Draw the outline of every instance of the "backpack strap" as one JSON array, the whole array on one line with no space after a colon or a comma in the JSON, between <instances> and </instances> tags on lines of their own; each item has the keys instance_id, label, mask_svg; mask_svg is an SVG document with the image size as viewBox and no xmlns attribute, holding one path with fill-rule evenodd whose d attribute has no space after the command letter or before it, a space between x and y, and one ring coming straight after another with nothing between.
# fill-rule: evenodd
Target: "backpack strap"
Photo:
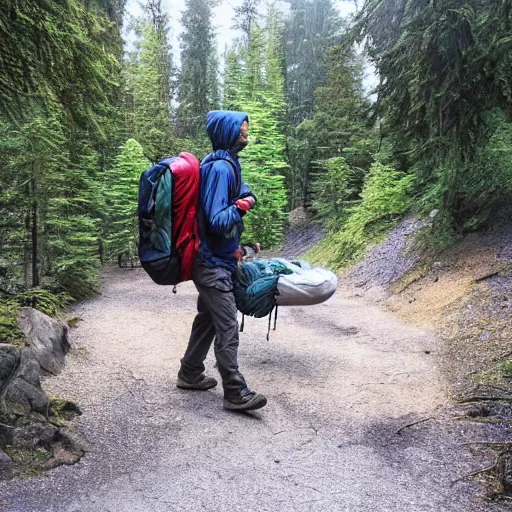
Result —
<instances>
[{"instance_id":1,"label":"backpack strap","mask_svg":"<svg viewBox=\"0 0 512 512\"><path fill-rule=\"evenodd\" d=\"M241 182L241 178L239 179L237 170L234 164L231 160L227 158L222 158L220 157L216 160L221 160L225 161L229 163L233 171L235 177L237 192L237 197L240 193L242 183Z\"/></svg>"}]
</instances>

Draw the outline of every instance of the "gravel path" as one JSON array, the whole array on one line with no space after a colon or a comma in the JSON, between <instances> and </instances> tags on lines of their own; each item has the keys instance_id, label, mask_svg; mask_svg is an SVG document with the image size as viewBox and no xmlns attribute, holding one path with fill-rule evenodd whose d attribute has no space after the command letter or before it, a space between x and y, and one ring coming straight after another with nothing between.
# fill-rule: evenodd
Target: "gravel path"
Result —
<instances>
[{"instance_id":1,"label":"gravel path","mask_svg":"<svg viewBox=\"0 0 512 512\"><path fill-rule=\"evenodd\" d=\"M154 286L141 270L127 271L114 270L105 276L103 296L77 307L74 313L84 319L72 333L73 350L63 375L45 381L47 391L79 402L84 414L75 422L96 448L73 467L60 467L37 478L0 483L0 510L23 512L158 512L207 510L212 512L315 511L379 512L462 511L491 510L478 496L476 484L464 482L451 486L451 481L475 469L475 460L459 444L472 435L468 428L443 419L444 396L439 385L434 359L438 343L428 334L405 325L369 304L344 298L342 291L327 303L316 307L280 309L277 329L266 342L266 321L249 319L241 336L240 365L251 386L269 397L268 407L249 415L224 412L221 391L187 392L175 389L174 382L194 314L196 294L191 283L180 286L177 296L168 288ZM207 365L211 373L217 373L210 358Z\"/></svg>"}]
</instances>

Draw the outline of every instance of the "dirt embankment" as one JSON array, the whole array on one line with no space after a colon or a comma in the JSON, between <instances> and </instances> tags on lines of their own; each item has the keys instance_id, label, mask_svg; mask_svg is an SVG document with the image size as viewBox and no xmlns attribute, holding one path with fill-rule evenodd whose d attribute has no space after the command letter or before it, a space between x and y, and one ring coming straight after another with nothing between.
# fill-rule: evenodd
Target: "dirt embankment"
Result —
<instances>
[{"instance_id":1,"label":"dirt embankment","mask_svg":"<svg viewBox=\"0 0 512 512\"><path fill-rule=\"evenodd\" d=\"M363 261L345 273L342 283L353 295L371 298L409 323L436 332L442 341L442 353L437 354L437 360L446 383L456 402L463 404L457 411L458 420L476 421L482 424L482 433L485 439L486 427L499 425L501 429L500 439L512 439L512 236L511 211L502 211L488 229L467 236L455 246L435 254L420 250L422 230L431 220L406 219L391 232L387 240L371 251ZM493 481L493 491L512 494L512 489L506 479L506 473L512 473L512 458L509 444L491 445L497 453L496 465L487 473L499 477ZM493 435L488 429L487 439Z\"/></svg>"}]
</instances>

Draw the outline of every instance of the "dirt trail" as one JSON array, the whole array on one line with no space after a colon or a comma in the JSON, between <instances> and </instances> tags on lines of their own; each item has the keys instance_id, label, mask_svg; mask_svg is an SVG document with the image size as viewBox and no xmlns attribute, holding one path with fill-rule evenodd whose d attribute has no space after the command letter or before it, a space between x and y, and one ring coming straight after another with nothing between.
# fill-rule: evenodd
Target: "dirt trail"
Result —
<instances>
[{"instance_id":1,"label":"dirt trail","mask_svg":"<svg viewBox=\"0 0 512 512\"><path fill-rule=\"evenodd\" d=\"M406 325L367 303L344 298L343 290L323 306L281 309L277 329L266 342L266 321L249 319L241 338L240 365L251 386L269 397L269 406L251 415L235 414L223 410L220 388L206 393L184 392L173 385L195 311L196 292L191 284L181 285L177 296L168 288L153 286L142 271L115 271L106 274L103 296L77 307L74 313L84 319L72 333L73 348L64 373L44 383L48 392L77 401L85 413L75 422L96 448L75 466L58 468L35 479L0 483L0 510L26 512L158 512L204 510L215 512L252 511L442 512L491 510L478 497L478 486L462 482L450 487L451 480L476 469L467 449L457 445L468 436L465 427L440 420L446 399L439 384L434 359L438 344L431 335ZM208 370L214 375L213 359L208 359ZM409 424L432 417L427 421L399 430Z\"/></svg>"}]
</instances>

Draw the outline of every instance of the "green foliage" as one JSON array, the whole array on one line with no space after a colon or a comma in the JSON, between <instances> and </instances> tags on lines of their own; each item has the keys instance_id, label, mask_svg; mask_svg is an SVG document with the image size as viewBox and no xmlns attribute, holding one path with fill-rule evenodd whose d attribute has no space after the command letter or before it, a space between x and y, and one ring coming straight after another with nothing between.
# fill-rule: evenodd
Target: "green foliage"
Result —
<instances>
[{"instance_id":1,"label":"green foliage","mask_svg":"<svg viewBox=\"0 0 512 512\"><path fill-rule=\"evenodd\" d=\"M7 0L0 4L0 70L0 112L11 120L17 120L27 112L27 103L34 103L45 106L55 100L62 105L75 123L95 129L100 128L94 123L101 110L97 108L108 101L108 95L115 83L116 72L118 63L114 56L109 23L105 18L88 11L80 1L32 0L23 1Z\"/></svg>"},{"instance_id":2,"label":"green foliage","mask_svg":"<svg viewBox=\"0 0 512 512\"><path fill-rule=\"evenodd\" d=\"M5 164L3 170L10 179L5 181L3 196L7 199L2 206L6 209L6 229L0 239L4 248L10 247L10 256L5 266L15 281L26 287L44 285L60 287L77 299L93 293L96 288L96 272L99 265L98 254L99 222L94 215L100 207L101 197L96 184L97 154L89 147L80 147L74 140L75 162L67 146L63 116L55 104L52 113L45 116L37 116L24 124L20 129L8 124L4 125L2 141L0 148Z\"/></svg>"},{"instance_id":3,"label":"green foliage","mask_svg":"<svg viewBox=\"0 0 512 512\"><path fill-rule=\"evenodd\" d=\"M261 0L242 0L241 6L234 6L235 15L233 18L233 28L240 30L244 33L244 38L243 42L246 47L248 46L253 24L259 20L258 8L261 3Z\"/></svg>"},{"instance_id":4,"label":"green foliage","mask_svg":"<svg viewBox=\"0 0 512 512\"><path fill-rule=\"evenodd\" d=\"M228 55L228 62L226 74L226 89L229 93L226 98L229 103L225 108L234 108L247 112L250 120L250 144L241 154L241 159L244 179L249 185L259 200L258 205L244 219L245 228L244 239L248 242L260 242L263 247L270 248L281 243L284 233L285 212L287 201L284 180L284 174L289 167L285 157L286 143L283 122L286 108L284 78L282 65L283 49L282 33L284 28L278 12L271 8L268 15L267 24L265 31L253 21L247 50L239 50L238 56L234 48Z\"/></svg>"},{"instance_id":5,"label":"green foliage","mask_svg":"<svg viewBox=\"0 0 512 512\"><path fill-rule=\"evenodd\" d=\"M333 47L326 52L323 62L326 77L325 82L316 87L314 111L311 119L307 119L291 130L288 139L288 153L292 170L287 176L287 184L290 191L292 209L299 205L306 206L313 205L318 210L320 198L314 197L326 180L322 175L322 169L329 169L326 163L329 159L343 156L356 175L362 175L367 172L373 160L373 154L377 148L376 134L367 125L366 112L370 105L363 92L362 77L362 60L352 48ZM362 181L360 178L357 192L361 191ZM319 184L315 186L315 180L320 180Z\"/></svg>"},{"instance_id":6,"label":"green foliage","mask_svg":"<svg viewBox=\"0 0 512 512\"><path fill-rule=\"evenodd\" d=\"M80 408L73 402L57 397L50 397L48 411L48 415L52 422L62 425L65 425L65 422L70 420L75 417L82 414Z\"/></svg>"},{"instance_id":7,"label":"green foliage","mask_svg":"<svg viewBox=\"0 0 512 512\"><path fill-rule=\"evenodd\" d=\"M512 124L505 122L502 115L498 116L494 115L495 131L493 135L485 146L477 150L472 163L463 164L456 162L448 162L445 167L438 168L436 173L437 178L434 184L427 188L423 201L429 208L441 208L447 203L452 205L451 210L444 215L452 221L451 225L457 225L457 231L466 232L476 230L489 222L500 207L509 202L512 197Z\"/></svg>"},{"instance_id":8,"label":"green foliage","mask_svg":"<svg viewBox=\"0 0 512 512\"><path fill-rule=\"evenodd\" d=\"M244 107L250 118L251 140L250 144L241 155L244 180L249 183L258 200L258 204L244 219L245 230L244 239L248 242L260 242L264 248L275 247L281 243L284 235L285 210L287 201L284 183L284 178L281 173L288 167L284 157L284 136L280 134L273 118L261 108L261 104L247 102Z\"/></svg>"},{"instance_id":9,"label":"green foliage","mask_svg":"<svg viewBox=\"0 0 512 512\"><path fill-rule=\"evenodd\" d=\"M138 140L144 149L144 155L155 163L164 157L177 151L173 128L171 124L171 112L170 99L172 95L171 90L170 47L167 39L168 35L168 24L166 15L160 15L152 19L147 16L137 20L135 26L138 37L137 50L131 56L125 67L124 73L127 109L127 123L131 126L130 136Z\"/></svg>"},{"instance_id":10,"label":"green foliage","mask_svg":"<svg viewBox=\"0 0 512 512\"><path fill-rule=\"evenodd\" d=\"M71 297L64 293L55 294L47 290L39 289L33 289L22 293L16 294L7 294L0 292L0 342L18 344L25 338L19 329L17 320L19 311L21 307L32 307L50 316L55 316L66 308L71 301Z\"/></svg>"},{"instance_id":11,"label":"green foliage","mask_svg":"<svg viewBox=\"0 0 512 512\"><path fill-rule=\"evenodd\" d=\"M226 51L224 58L225 59L223 108L229 110L241 110L241 105L243 100L242 95L243 95L242 82L244 74L244 70L242 65L240 51L235 45Z\"/></svg>"},{"instance_id":12,"label":"green foliage","mask_svg":"<svg viewBox=\"0 0 512 512\"><path fill-rule=\"evenodd\" d=\"M118 83L120 67L117 59L122 44L117 27L105 17L104 5L74 1L62 2L47 0L42 2L9 2L2 4L0 19L10 20L9 27L0 24L0 30L9 31L9 37L1 38L0 104L0 154L3 164L0 170L2 201L0 205L2 259L1 263L1 288L14 293L27 288L42 286L55 290L64 290L77 300L96 292L99 263L99 213L102 208L102 194L98 187L98 175L108 159L109 148L117 135ZM122 6L118 4L117 14L122 15Z\"/></svg>"},{"instance_id":13,"label":"green foliage","mask_svg":"<svg viewBox=\"0 0 512 512\"><path fill-rule=\"evenodd\" d=\"M287 99L289 107L288 116L291 127L296 126L312 116L314 108L314 96L316 87L324 81L326 68L322 65L326 51L340 42L340 30L342 23L332 0L290 0L290 15L287 21L286 32L286 67Z\"/></svg>"},{"instance_id":14,"label":"green foliage","mask_svg":"<svg viewBox=\"0 0 512 512\"><path fill-rule=\"evenodd\" d=\"M313 183L311 192L314 199L312 203L312 207L318 217L323 220L329 232L337 230L343 223L346 219L349 210L359 199L359 192L361 191L364 174L360 169L354 169L349 166L345 158L341 157L334 157L319 163L325 168L320 170L317 178Z\"/></svg>"},{"instance_id":15,"label":"green foliage","mask_svg":"<svg viewBox=\"0 0 512 512\"><path fill-rule=\"evenodd\" d=\"M368 245L379 240L395 221L407 211L411 204L411 191L414 177L395 170L392 166L376 162L372 166L365 180L359 204L347 209L347 219L342 225L307 253L306 257L313 262L326 265L331 268L337 269L352 263L362 257Z\"/></svg>"},{"instance_id":16,"label":"green foliage","mask_svg":"<svg viewBox=\"0 0 512 512\"><path fill-rule=\"evenodd\" d=\"M104 175L104 190L106 202L105 212L106 216L105 220L106 258L111 259L117 258L121 254L126 254L131 258L135 256L138 236L137 202L139 177L141 173L152 165L145 156L141 146L135 139L129 139L121 147L113 168Z\"/></svg>"},{"instance_id":17,"label":"green foliage","mask_svg":"<svg viewBox=\"0 0 512 512\"><path fill-rule=\"evenodd\" d=\"M382 123L382 135L391 139L395 156L403 169L414 168L419 178L419 184L428 191L429 200L434 200L441 208L440 222L459 232L473 229L492 214L493 208L484 203L493 201L495 167L481 165L481 153L497 128L488 113L498 109L510 115L512 111L512 40L511 33L512 11L509 0L486 1L480 0L442 0L434 2L411 2L407 0L367 0L358 17L355 33L359 39L367 43L368 51L378 70L381 80L377 110Z\"/></svg>"},{"instance_id":18,"label":"green foliage","mask_svg":"<svg viewBox=\"0 0 512 512\"><path fill-rule=\"evenodd\" d=\"M207 111L219 108L218 74L218 62L212 22L211 2L207 0L186 0L185 9L180 20L185 32L181 36L181 70L179 80L178 96L179 106L177 112L177 119L180 135L195 136L204 129Z\"/></svg>"}]
</instances>

